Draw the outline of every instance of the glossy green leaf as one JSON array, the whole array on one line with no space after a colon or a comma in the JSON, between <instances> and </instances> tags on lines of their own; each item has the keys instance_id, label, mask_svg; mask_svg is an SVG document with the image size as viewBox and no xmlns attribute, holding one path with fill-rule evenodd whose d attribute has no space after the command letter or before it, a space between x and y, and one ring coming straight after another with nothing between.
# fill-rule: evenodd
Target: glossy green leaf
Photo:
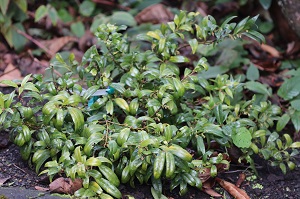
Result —
<instances>
[{"instance_id":1,"label":"glossy green leaf","mask_svg":"<svg viewBox=\"0 0 300 199\"><path fill-rule=\"evenodd\" d=\"M114 111L114 109L113 102L110 100L106 102L106 110L107 114L113 115Z\"/></svg>"},{"instance_id":2,"label":"glossy green leaf","mask_svg":"<svg viewBox=\"0 0 300 199\"><path fill-rule=\"evenodd\" d=\"M130 112L130 109L128 103L122 98L116 98L115 101L116 104L122 109L127 112Z\"/></svg>"},{"instance_id":3,"label":"glossy green leaf","mask_svg":"<svg viewBox=\"0 0 300 199\"><path fill-rule=\"evenodd\" d=\"M170 62L177 63L182 63L189 62L189 59L186 57L179 55L177 56L171 56L169 60Z\"/></svg>"},{"instance_id":4,"label":"glossy green leaf","mask_svg":"<svg viewBox=\"0 0 300 199\"><path fill-rule=\"evenodd\" d=\"M197 39L194 38L194 39L188 41L189 44L192 50L192 53L195 54L197 50L198 46L198 42Z\"/></svg>"},{"instance_id":5,"label":"glossy green leaf","mask_svg":"<svg viewBox=\"0 0 300 199\"><path fill-rule=\"evenodd\" d=\"M83 129L84 121L84 117L82 111L76 108L70 107L68 107L69 114L71 115L73 122L75 126L75 132L78 132L82 130Z\"/></svg>"},{"instance_id":6,"label":"glossy green leaf","mask_svg":"<svg viewBox=\"0 0 300 199\"><path fill-rule=\"evenodd\" d=\"M85 163L86 166L99 166L103 163L100 161L101 160L95 157L91 157L87 159Z\"/></svg>"}]
</instances>

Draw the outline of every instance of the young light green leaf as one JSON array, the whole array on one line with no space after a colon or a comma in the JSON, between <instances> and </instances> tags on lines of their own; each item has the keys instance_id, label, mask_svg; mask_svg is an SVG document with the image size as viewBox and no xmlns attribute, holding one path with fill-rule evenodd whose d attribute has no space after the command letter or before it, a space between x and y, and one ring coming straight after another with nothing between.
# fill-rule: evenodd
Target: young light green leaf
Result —
<instances>
[{"instance_id":1,"label":"young light green leaf","mask_svg":"<svg viewBox=\"0 0 300 199\"><path fill-rule=\"evenodd\" d=\"M116 98L115 101L116 104L122 109L127 112L130 112L130 109L128 103L122 98Z\"/></svg>"},{"instance_id":2,"label":"young light green leaf","mask_svg":"<svg viewBox=\"0 0 300 199\"><path fill-rule=\"evenodd\" d=\"M3 80L1 81L0 82L2 84L16 88L19 86L14 82L11 80Z\"/></svg>"},{"instance_id":3,"label":"young light green leaf","mask_svg":"<svg viewBox=\"0 0 300 199\"><path fill-rule=\"evenodd\" d=\"M170 62L176 63L180 63L189 62L189 59L186 57L179 55L175 56L171 56L169 60L170 60Z\"/></svg>"},{"instance_id":4,"label":"young light green leaf","mask_svg":"<svg viewBox=\"0 0 300 199\"><path fill-rule=\"evenodd\" d=\"M198 46L198 42L197 39L194 38L194 39L188 41L189 44L192 50L192 53L195 54L197 50Z\"/></svg>"},{"instance_id":5,"label":"young light green leaf","mask_svg":"<svg viewBox=\"0 0 300 199\"><path fill-rule=\"evenodd\" d=\"M35 15L35 22L37 22L47 15L48 13L48 8L44 5L42 5L36 10Z\"/></svg>"}]
</instances>

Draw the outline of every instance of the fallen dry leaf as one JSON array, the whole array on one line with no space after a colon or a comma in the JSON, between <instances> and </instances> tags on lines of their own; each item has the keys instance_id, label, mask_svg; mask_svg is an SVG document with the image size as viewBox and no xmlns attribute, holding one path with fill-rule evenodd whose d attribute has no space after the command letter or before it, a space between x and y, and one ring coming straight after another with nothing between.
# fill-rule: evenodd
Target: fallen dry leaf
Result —
<instances>
[{"instance_id":1,"label":"fallen dry leaf","mask_svg":"<svg viewBox=\"0 0 300 199\"><path fill-rule=\"evenodd\" d=\"M23 76L22 78L21 73L19 69L12 64L10 64L12 63L8 64L2 75L0 77L0 81L3 80L19 80L23 79Z\"/></svg>"},{"instance_id":2,"label":"fallen dry leaf","mask_svg":"<svg viewBox=\"0 0 300 199\"><path fill-rule=\"evenodd\" d=\"M35 189L39 191L45 191L43 192L48 191L49 191L49 188L47 188L39 186L35 186Z\"/></svg>"},{"instance_id":3,"label":"fallen dry leaf","mask_svg":"<svg viewBox=\"0 0 300 199\"><path fill-rule=\"evenodd\" d=\"M210 188L204 188L201 190L212 197L222 197L222 195L221 195L212 189Z\"/></svg>"},{"instance_id":4,"label":"fallen dry leaf","mask_svg":"<svg viewBox=\"0 0 300 199\"><path fill-rule=\"evenodd\" d=\"M221 178L216 178L216 181L227 191L235 198L238 199L250 199L250 198L245 191L239 188L233 184L224 180L220 179Z\"/></svg>"},{"instance_id":5,"label":"fallen dry leaf","mask_svg":"<svg viewBox=\"0 0 300 199\"><path fill-rule=\"evenodd\" d=\"M44 45L49 51L52 54L50 55L55 55L56 53L70 42L76 42L79 40L75 37L69 36L63 36L65 37L56 38L49 40L40 41L40 43Z\"/></svg>"},{"instance_id":6,"label":"fallen dry leaf","mask_svg":"<svg viewBox=\"0 0 300 199\"><path fill-rule=\"evenodd\" d=\"M281 57L280 52L275 48L269 45L265 44L261 44L261 48L265 51L267 52L272 56L276 58L277 58Z\"/></svg>"},{"instance_id":7,"label":"fallen dry leaf","mask_svg":"<svg viewBox=\"0 0 300 199\"><path fill-rule=\"evenodd\" d=\"M138 24L146 23L150 23L155 24L164 23L168 22L174 18L174 16L164 5L159 3L160 4L155 4L148 7L143 10L138 14L135 16L135 20L136 20Z\"/></svg>"},{"instance_id":8,"label":"fallen dry leaf","mask_svg":"<svg viewBox=\"0 0 300 199\"><path fill-rule=\"evenodd\" d=\"M73 181L69 178L65 178L62 177L58 178L51 183L50 182L49 188L50 192L57 193L72 194L79 189L82 188L82 179L78 179L78 178Z\"/></svg>"},{"instance_id":9,"label":"fallen dry leaf","mask_svg":"<svg viewBox=\"0 0 300 199\"><path fill-rule=\"evenodd\" d=\"M244 182L246 177L245 173L240 173L237 181L236 184L237 187L240 187L243 182Z\"/></svg>"},{"instance_id":10,"label":"fallen dry leaf","mask_svg":"<svg viewBox=\"0 0 300 199\"><path fill-rule=\"evenodd\" d=\"M0 178L0 186L4 184L6 181L10 179L10 177L6 177L8 178Z\"/></svg>"}]
</instances>

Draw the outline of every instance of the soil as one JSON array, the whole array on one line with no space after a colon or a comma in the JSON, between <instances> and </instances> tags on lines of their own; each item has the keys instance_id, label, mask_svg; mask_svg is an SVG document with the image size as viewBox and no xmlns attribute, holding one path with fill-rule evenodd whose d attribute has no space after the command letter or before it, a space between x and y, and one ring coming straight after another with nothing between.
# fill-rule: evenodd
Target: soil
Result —
<instances>
[{"instance_id":1,"label":"soil","mask_svg":"<svg viewBox=\"0 0 300 199\"><path fill-rule=\"evenodd\" d=\"M233 165L230 171L219 176L221 178L227 181L234 183L238 180L238 175L242 172L246 173L247 177L241 186L252 199L262 199L266 198L275 199L281 199L285 198L290 199L300 199L300 156L296 157L297 166L295 170L285 175L278 169L265 165L265 162L261 161L261 165L257 165L259 177L256 177L253 173L245 171L245 168L240 167ZM40 192L35 191L35 186L48 187L49 182L43 177L38 176L30 167L27 162L24 162L21 158L18 147L10 143L4 148L0 149L0 198L47 198L51 199L58 198L57 196L50 196L49 193L40 194ZM119 188L123 194L123 198L130 198L127 196L132 196L136 199L148 199L152 198L150 185L138 185L134 188L126 185L121 185ZM193 188L189 188L187 194L183 196L179 196L176 189L171 192L166 189L162 193L170 199L210 199L210 196L203 192ZM217 192L221 194L227 199L234 198L221 188L216 185L214 188ZM8 180L1 185L1 179L5 178L9 178ZM3 135L0 134L0 138L4 141Z\"/></svg>"}]
</instances>

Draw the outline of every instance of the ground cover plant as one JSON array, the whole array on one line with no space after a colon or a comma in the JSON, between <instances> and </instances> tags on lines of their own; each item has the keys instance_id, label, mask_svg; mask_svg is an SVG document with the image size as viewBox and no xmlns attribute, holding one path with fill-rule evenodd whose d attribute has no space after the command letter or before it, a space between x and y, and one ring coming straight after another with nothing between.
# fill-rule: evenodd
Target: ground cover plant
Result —
<instances>
[{"instance_id":1,"label":"ground cover plant","mask_svg":"<svg viewBox=\"0 0 300 199\"><path fill-rule=\"evenodd\" d=\"M288 121L280 108L261 98L257 100L255 95L249 100L243 94L244 89L265 90L263 86L256 82L245 84L241 83L238 76L223 74L210 79L202 78L201 73L210 67L205 57L201 57L195 62L181 54L180 48L188 46L191 54L197 54L204 45L216 45L226 38L236 39L246 36L264 42L263 36L252 29L257 17L247 18L238 23L230 22L234 17L228 18L222 25L218 25L212 16L202 17L195 13L182 12L174 17L174 21L161 25L160 29L154 30L138 36L140 43L133 46L123 32L127 27L108 24L100 25L95 35L100 42L88 49L84 55L81 63L77 62L72 54L66 61L59 54L47 70L51 74L48 78L41 75L28 75L18 85L15 81L5 80L0 82L16 89L10 94L1 94L0 100L1 112L0 120L1 128L8 131L15 144L19 146L22 157L35 166L37 173L49 175L50 180L61 175L75 179L80 179L83 187L75 192L75 196L87 197L98 196L102 198L121 198L122 194L117 187L122 183L128 183L133 186L137 183L152 183L152 195L156 198L163 197L162 190L163 182L169 182L171 191L178 186L180 195L185 194L189 185L200 189L207 179L216 177L218 173L228 169L230 165L230 154L232 150L239 151L238 161L247 162L255 172L253 156L257 154L275 166L279 166L283 172L294 169L293 157L300 146L300 142L293 142L289 134L281 131ZM189 67L180 67L185 63Z\"/></svg>"}]
</instances>

